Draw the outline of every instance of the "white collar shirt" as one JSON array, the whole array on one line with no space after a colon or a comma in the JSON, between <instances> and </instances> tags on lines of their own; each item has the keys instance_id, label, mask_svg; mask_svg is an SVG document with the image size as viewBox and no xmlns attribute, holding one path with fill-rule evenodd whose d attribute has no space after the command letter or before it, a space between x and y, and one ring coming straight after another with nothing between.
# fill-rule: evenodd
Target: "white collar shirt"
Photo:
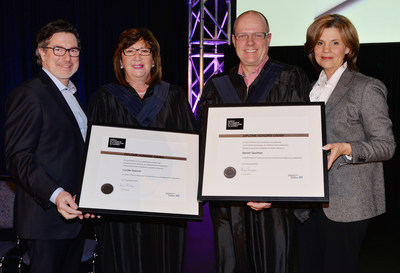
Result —
<instances>
[{"instance_id":1,"label":"white collar shirt","mask_svg":"<svg viewBox=\"0 0 400 273\"><path fill-rule=\"evenodd\" d=\"M65 99L74 115L79 127L83 138L85 141L87 129L87 118L79 103L74 95L74 94L77 90L74 84L69 79L68 86L66 86L62 83L53 75L47 70L44 68L42 68L51 79L60 91Z\"/></svg>"},{"instance_id":2,"label":"white collar shirt","mask_svg":"<svg viewBox=\"0 0 400 273\"><path fill-rule=\"evenodd\" d=\"M325 71L321 71L319 78L315 84L314 85L310 93L309 98L310 96L310 101L314 102L319 101L327 102L337 84L343 73L346 70L347 66L347 62L346 62L341 66L339 67L331 77L328 81L327 78Z\"/></svg>"}]
</instances>

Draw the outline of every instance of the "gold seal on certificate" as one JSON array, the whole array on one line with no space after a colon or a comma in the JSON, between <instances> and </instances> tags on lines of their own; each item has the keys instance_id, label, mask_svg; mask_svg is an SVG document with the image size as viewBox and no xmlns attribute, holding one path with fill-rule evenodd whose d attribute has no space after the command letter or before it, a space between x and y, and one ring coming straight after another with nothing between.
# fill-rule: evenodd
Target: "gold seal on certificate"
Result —
<instances>
[{"instance_id":1,"label":"gold seal on certificate","mask_svg":"<svg viewBox=\"0 0 400 273\"><path fill-rule=\"evenodd\" d=\"M107 194L111 194L113 192L114 188L112 185L113 184L107 183L106 183L102 185L101 188L102 193Z\"/></svg>"},{"instance_id":2,"label":"gold seal on certificate","mask_svg":"<svg viewBox=\"0 0 400 273\"><path fill-rule=\"evenodd\" d=\"M229 167L225 168L224 172L224 176L227 178L231 178L235 177L236 173L236 169L233 167Z\"/></svg>"}]
</instances>

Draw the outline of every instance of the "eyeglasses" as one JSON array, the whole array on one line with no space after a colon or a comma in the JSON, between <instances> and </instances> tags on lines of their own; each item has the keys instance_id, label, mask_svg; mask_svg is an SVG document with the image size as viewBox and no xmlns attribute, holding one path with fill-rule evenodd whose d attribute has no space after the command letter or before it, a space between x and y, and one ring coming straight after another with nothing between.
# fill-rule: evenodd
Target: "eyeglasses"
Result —
<instances>
[{"instance_id":1,"label":"eyeglasses","mask_svg":"<svg viewBox=\"0 0 400 273\"><path fill-rule=\"evenodd\" d=\"M44 49L52 49L54 54L54 55L59 56L64 56L66 53L68 51L71 57L78 57L80 54L80 49L78 48L73 48L67 49L63 47L59 47L55 46L57 47L44 47Z\"/></svg>"},{"instance_id":2,"label":"eyeglasses","mask_svg":"<svg viewBox=\"0 0 400 273\"><path fill-rule=\"evenodd\" d=\"M141 56L147 56L151 54L152 50L151 48L141 48L137 49L133 48L128 48L121 51L127 56L132 56L136 54L137 51Z\"/></svg>"},{"instance_id":3,"label":"eyeglasses","mask_svg":"<svg viewBox=\"0 0 400 273\"><path fill-rule=\"evenodd\" d=\"M266 36L270 34L269 32L256 32L252 33L242 33L234 34L236 40L242 41L246 40L250 37L254 40L264 40Z\"/></svg>"}]
</instances>

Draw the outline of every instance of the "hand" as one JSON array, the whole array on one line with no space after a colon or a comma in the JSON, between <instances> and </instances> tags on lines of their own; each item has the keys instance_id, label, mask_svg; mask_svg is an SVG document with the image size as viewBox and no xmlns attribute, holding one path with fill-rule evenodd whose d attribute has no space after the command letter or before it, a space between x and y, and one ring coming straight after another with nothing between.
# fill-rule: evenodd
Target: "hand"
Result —
<instances>
[{"instance_id":1,"label":"hand","mask_svg":"<svg viewBox=\"0 0 400 273\"><path fill-rule=\"evenodd\" d=\"M263 202L259 202L255 201L253 202L249 202L246 204L254 210L259 211L264 209L269 208L271 207L272 203Z\"/></svg>"},{"instance_id":2,"label":"hand","mask_svg":"<svg viewBox=\"0 0 400 273\"><path fill-rule=\"evenodd\" d=\"M330 151L330 153L328 156L328 171L336 160L336 159L342 155L352 155L352 149L350 144L348 143L331 143L324 146L323 145L323 150Z\"/></svg>"},{"instance_id":3,"label":"hand","mask_svg":"<svg viewBox=\"0 0 400 273\"><path fill-rule=\"evenodd\" d=\"M77 217L82 220L82 219L95 218L96 216L92 214L86 213L84 216L82 212L78 210L78 206L75 201L76 197L76 194L72 197L70 193L66 191L63 191L57 196L56 201L57 209L60 214L66 219L68 220L73 219ZM100 218L100 215L96 217Z\"/></svg>"},{"instance_id":4,"label":"hand","mask_svg":"<svg viewBox=\"0 0 400 273\"><path fill-rule=\"evenodd\" d=\"M78 215L78 217L80 220L87 219L91 218L92 219L96 217L96 215L88 213L85 214L83 215L84 214ZM76 197L76 195L73 196L73 200L75 203ZM102 216L98 215L97 214L97 218L99 218Z\"/></svg>"},{"instance_id":5,"label":"hand","mask_svg":"<svg viewBox=\"0 0 400 273\"><path fill-rule=\"evenodd\" d=\"M101 216L99 215L96 216L96 215L88 213L87 213L83 215L80 215L78 216L80 220L87 219L91 218L92 219L96 217L99 218L101 218Z\"/></svg>"},{"instance_id":6,"label":"hand","mask_svg":"<svg viewBox=\"0 0 400 273\"><path fill-rule=\"evenodd\" d=\"M78 210L78 206L75 202L75 195L73 198L70 193L66 191L61 191L57 197L56 200L56 204L58 212L66 219L68 220L73 219L77 217L82 216L82 212Z\"/></svg>"}]
</instances>

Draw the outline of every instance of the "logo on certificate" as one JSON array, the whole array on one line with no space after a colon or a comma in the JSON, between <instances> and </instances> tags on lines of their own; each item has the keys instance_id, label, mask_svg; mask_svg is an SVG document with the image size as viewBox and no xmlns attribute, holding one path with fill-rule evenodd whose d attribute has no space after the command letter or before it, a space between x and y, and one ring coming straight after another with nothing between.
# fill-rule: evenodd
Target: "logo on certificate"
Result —
<instances>
[{"instance_id":1,"label":"logo on certificate","mask_svg":"<svg viewBox=\"0 0 400 273\"><path fill-rule=\"evenodd\" d=\"M111 137L110 136L108 143L108 147L115 148L120 148L124 149L126 144L126 139Z\"/></svg>"},{"instance_id":2,"label":"logo on certificate","mask_svg":"<svg viewBox=\"0 0 400 273\"><path fill-rule=\"evenodd\" d=\"M226 126L226 130L243 130L244 128L244 118L227 118Z\"/></svg>"},{"instance_id":3,"label":"logo on certificate","mask_svg":"<svg viewBox=\"0 0 400 273\"><path fill-rule=\"evenodd\" d=\"M225 168L224 172L224 176L227 178L231 178L235 177L236 173L236 169L233 167L229 167Z\"/></svg>"},{"instance_id":4,"label":"logo on certificate","mask_svg":"<svg viewBox=\"0 0 400 273\"><path fill-rule=\"evenodd\" d=\"M101 191L105 194L111 194L113 191L113 185L108 183L106 183L101 186Z\"/></svg>"}]
</instances>

